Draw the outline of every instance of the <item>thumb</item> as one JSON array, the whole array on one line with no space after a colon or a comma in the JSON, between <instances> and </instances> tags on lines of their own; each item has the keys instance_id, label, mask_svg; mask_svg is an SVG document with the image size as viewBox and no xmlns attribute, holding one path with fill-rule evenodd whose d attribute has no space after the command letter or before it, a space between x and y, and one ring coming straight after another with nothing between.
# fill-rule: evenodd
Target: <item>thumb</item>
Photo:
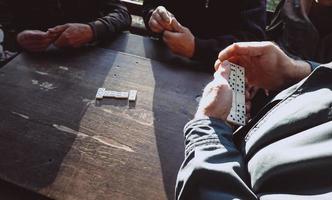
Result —
<instances>
[{"instance_id":1,"label":"thumb","mask_svg":"<svg viewBox=\"0 0 332 200\"><path fill-rule=\"evenodd\" d=\"M68 24L63 24L65 25L59 25L55 27L48 29L48 32L53 33L61 33L65 31L69 26Z\"/></svg>"},{"instance_id":2,"label":"thumb","mask_svg":"<svg viewBox=\"0 0 332 200\"><path fill-rule=\"evenodd\" d=\"M184 28L177 20L177 19L173 17L171 20L171 27L172 27L174 31L179 32L183 32Z\"/></svg>"},{"instance_id":3,"label":"thumb","mask_svg":"<svg viewBox=\"0 0 332 200\"><path fill-rule=\"evenodd\" d=\"M227 82L229 79L231 71L230 66L231 65L225 65L221 64L218 69L214 74L214 78L220 80L225 79Z\"/></svg>"}]
</instances>

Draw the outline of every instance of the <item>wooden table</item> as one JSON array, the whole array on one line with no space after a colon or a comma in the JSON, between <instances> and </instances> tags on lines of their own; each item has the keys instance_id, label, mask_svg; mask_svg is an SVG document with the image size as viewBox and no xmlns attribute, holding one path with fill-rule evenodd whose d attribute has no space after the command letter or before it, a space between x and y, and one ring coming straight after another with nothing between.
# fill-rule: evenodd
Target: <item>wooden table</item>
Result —
<instances>
[{"instance_id":1,"label":"wooden table","mask_svg":"<svg viewBox=\"0 0 332 200\"><path fill-rule=\"evenodd\" d=\"M108 43L104 43L100 45L100 47L113 50L127 53L132 55L136 55L142 57L147 58L169 64L173 66L180 66L181 68L185 67L193 69L200 71L210 71L210 72L214 71L214 67L203 64L199 62L190 60L174 54L169 51L167 47L162 40L157 38L145 37L138 35L127 33L125 33L118 36L115 40Z\"/></svg>"},{"instance_id":2,"label":"wooden table","mask_svg":"<svg viewBox=\"0 0 332 200\"><path fill-rule=\"evenodd\" d=\"M203 87L211 78L211 74L184 67L167 64L125 51L127 43L123 43L123 52L103 48L93 47L72 51L51 51L41 55L21 54L5 66L0 71L0 179L9 182L53 199L70 200L135 200L154 200L173 199L176 175L183 158L183 125L193 117L197 104L196 97L201 94ZM100 101L93 100L99 87L121 91L138 90L138 97L136 103L130 103L126 100L105 99ZM117 45L122 48L118 40Z\"/></svg>"}]
</instances>

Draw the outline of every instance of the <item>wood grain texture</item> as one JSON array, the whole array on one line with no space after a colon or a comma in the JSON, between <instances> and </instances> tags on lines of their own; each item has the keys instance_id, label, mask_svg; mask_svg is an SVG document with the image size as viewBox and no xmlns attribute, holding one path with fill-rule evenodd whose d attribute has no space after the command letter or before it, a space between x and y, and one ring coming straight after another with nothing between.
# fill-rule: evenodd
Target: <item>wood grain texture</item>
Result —
<instances>
[{"instance_id":1,"label":"wood grain texture","mask_svg":"<svg viewBox=\"0 0 332 200\"><path fill-rule=\"evenodd\" d=\"M52 199L77 200L81 199L132 200L151 199L156 200L173 199L176 175L183 158L183 141L182 130L185 123L191 119L197 106L196 98L210 78L210 74L166 64L134 55L98 48L89 48L76 51L56 51L37 56L24 54L20 55L0 70L0 154L0 178L7 181L44 195ZM94 97L99 87L120 91L128 91L133 88L138 91L137 101L133 104L125 100L106 99L95 102Z\"/></svg>"}]
</instances>

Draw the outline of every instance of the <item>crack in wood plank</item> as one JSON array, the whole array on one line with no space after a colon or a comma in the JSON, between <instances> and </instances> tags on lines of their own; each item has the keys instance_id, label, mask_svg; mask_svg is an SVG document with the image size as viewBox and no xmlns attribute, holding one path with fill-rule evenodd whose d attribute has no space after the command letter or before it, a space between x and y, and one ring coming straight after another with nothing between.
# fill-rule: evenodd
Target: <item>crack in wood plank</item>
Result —
<instances>
[{"instance_id":1,"label":"crack in wood plank","mask_svg":"<svg viewBox=\"0 0 332 200\"><path fill-rule=\"evenodd\" d=\"M131 153L135 151L130 147L114 140L112 139L99 136L90 136L84 133L77 131L65 126L61 125L53 124L53 127L60 131L68 133L77 135L79 137L87 138L87 137L92 139L109 147L120 149Z\"/></svg>"},{"instance_id":2,"label":"crack in wood plank","mask_svg":"<svg viewBox=\"0 0 332 200\"><path fill-rule=\"evenodd\" d=\"M120 113L123 115L124 115L124 117L137 123L146 126L153 127L154 121L153 116L148 114L143 111L141 112L137 112L138 114L135 119L132 115L131 115L125 112ZM111 111L106 109L101 109L105 112L110 114L114 114L115 113ZM145 122L141 120L145 120L147 122ZM139 118L141 119L136 119Z\"/></svg>"},{"instance_id":3,"label":"crack in wood plank","mask_svg":"<svg viewBox=\"0 0 332 200\"><path fill-rule=\"evenodd\" d=\"M40 75L47 76L48 74L48 73L40 71L38 71L36 70L35 72Z\"/></svg>"},{"instance_id":4,"label":"crack in wood plank","mask_svg":"<svg viewBox=\"0 0 332 200\"><path fill-rule=\"evenodd\" d=\"M94 136L91 138L107 146L115 148L124 150L128 152L134 152L134 150L128 146L120 143L112 139L108 138L106 138L98 136Z\"/></svg>"},{"instance_id":5,"label":"crack in wood plank","mask_svg":"<svg viewBox=\"0 0 332 200\"><path fill-rule=\"evenodd\" d=\"M17 112L11 111L12 114L18 116L27 120L28 120L31 118L28 116Z\"/></svg>"}]
</instances>

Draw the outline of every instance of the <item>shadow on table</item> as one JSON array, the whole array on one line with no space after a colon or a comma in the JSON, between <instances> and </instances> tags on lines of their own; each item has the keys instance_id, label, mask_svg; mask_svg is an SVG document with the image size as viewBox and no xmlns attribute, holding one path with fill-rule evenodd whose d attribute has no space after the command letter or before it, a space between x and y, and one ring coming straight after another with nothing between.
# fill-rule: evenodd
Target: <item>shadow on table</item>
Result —
<instances>
[{"instance_id":1,"label":"shadow on table","mask_svg":"<svg viewBox=\"0 0 332 200\"><path fill-rule=\"evenodd\" d=\"M126 53L162 62L174 65L179 65L179 62L183 67L185 66L190 68L194 68L199 71L214 71L213 66L205 66L198 62L194 62L188 59L184 59L171 53L161 39L149 37L144 37L139 35L131 34L126 32L119 35L112 41L101 44L100 45L101 48L109 49Z\"/></svg>"},{"instance_id":2,"label":"shadow on table","mask_svg":"<svg viewBox=\"0 0 332 200\"><path fill-rule=\"evenodd\" d=\"M60 167L74 143L77 136L81 119L96 93L97 88L102 86L107 75L111 68L116 56L112 57L105 50L92 48L85 48L78 50L58 51L54 50L44 54L34 55L21 54L1 70L0 79L0 159L0 173L2 179L29 189L37 191L51 185L55 180L59 172ZM70 159L74 162L79 162L81 155L73 154Z\"/></svg>"},{"instance_id":3,"label":"shadow on table","mask_svg":"<svg viewBox=\"0 0 332 200\"><path fill-rule=\"evenodd\" d=\"M0 180L0 199L5 200L53 200L49 198L35 193L36 192L29 191L27 190L10 183Z\"/></svg>"},{"instance_id":4,"label":"shadow on table","mask_svg":"<svg viewBox=\"0 0 332 200\"><path fill-rule=\"evenodd\" d=\"M185 124L192 119L195 111L198 104L197 97L200 96L205 85L209 81L211 74L207 68L202 68L207 66L181 58L170 53L164 44L158 41L152 43L147 41L143 44L147 46L146 51L150 52L155 48L155 54L159 52L159 58L169 64L167 66L156 61L151 60L153 74L155 81L154 96L153 101L154 123L156 140L161 166L163 177L164 186L169 200L174 199L174 195L177 172L184 158L184 144L183 129Z\"/></svg>"}]
</instances>

